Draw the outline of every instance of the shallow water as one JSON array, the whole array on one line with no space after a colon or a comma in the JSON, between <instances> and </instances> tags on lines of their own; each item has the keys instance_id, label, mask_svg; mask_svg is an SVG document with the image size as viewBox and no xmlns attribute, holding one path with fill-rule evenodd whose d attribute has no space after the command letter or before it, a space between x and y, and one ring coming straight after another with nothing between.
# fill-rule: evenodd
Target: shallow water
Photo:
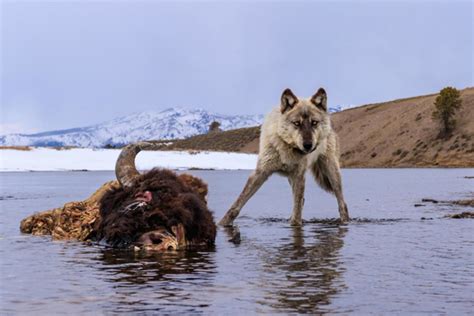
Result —
<instances>
[{"instance_id":1,"label":"shallow water","mask_svg":"<svg viewBox=\"0 0 474 316\"><path fill-rule=\"evenodd\" d=\"M443 219L444 214L465 211L471 208L429 204L423 207L414 207L422 198L457 199L472 197L474 181L463 176L474 176L474 169L353 169L343 171L346 198L353 221L347 225L338 225L329 219L337 216L337 206L334 198L318 188L308 179L305 209L302 216L307 220L303 228L292 228L286 219L291 215L291 194L286 179L276 176L270 179L244 209L236 222L242 238L240 245L229 242L232 231L219 229L215 249L207 252L184 252L138 257L128 251L116 251L77 242L51 242L49 237L22 235L18 228L20 220L33 212L57 207L69 201L84 199L104 182L113 178L113 172L41 172L0 174L0 314L97 314L125 312L150 312L200 314L310 313L373 314L472 314L474 307L474 219ZM209 204L218 221L240 192L250 171L192 171L208 182L210 189Z\"/></svg>"}]
</instances>

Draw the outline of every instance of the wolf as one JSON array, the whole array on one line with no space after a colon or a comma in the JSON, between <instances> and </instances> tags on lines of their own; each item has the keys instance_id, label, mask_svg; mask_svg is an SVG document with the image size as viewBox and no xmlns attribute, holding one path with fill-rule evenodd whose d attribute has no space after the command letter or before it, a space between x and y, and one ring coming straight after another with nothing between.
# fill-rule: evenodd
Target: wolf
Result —
<instances>
[{"instance_id":1,"label":"wolf","mask_svg":"<svg viewBox=\"0 0 474 316\"><path fill-rule=\"evenodd\" d=\"M302 211L304 203L305 177L306 171L310 169L316 181L321 188L335 195L338 203L339 214L341 222L349 221L348 209L343 195L339 161L339 153L338 138L331 126L327 105L327 93L322 87L310 98L299 98L288 88L282 92L280 106L274 108L267 116L261 128L260 147L257 165L255 170L250 176L243 190L240 195L218 224L225 226L231 226L245 204L272 174L277 173L287 177L292 189L294 204L290 221L292 226L300 226L302 222Z\"/></svg>"}]
</instances>

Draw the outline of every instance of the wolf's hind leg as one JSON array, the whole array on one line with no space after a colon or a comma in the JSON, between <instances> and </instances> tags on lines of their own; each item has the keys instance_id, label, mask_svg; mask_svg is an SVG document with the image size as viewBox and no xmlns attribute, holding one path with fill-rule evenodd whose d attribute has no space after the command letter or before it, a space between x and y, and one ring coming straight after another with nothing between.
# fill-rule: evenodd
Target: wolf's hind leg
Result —
<instances>
[{"instance_id":1,"label":"wolf's hind leg","mask_svg":"<svg viewBox=\"0 0 474 316\"><path fill-rule=\"evenodd\" d=\"M257 191L261 186L268 178L272 172L256 169L249 178L243 190L238 198L231 207L219 223L219 225L226 226L232 226L234 220L239 214L241 209L247 202Z\"/></svg>"},{"instance_id":2,"label":"wolf's hind leg","mask_svg":"<svg viewBox=\"0 0 474 316\"><path fill-rule=\"evenodd\" d=\"M311 170L317 183L325 190L335 195L338 203L339 213L341 221L345 222L349 221L348 209L343 196L342 183L339 164L336 157L320 155L316 161L311 167Z\"/></svg>"}]
</instances>

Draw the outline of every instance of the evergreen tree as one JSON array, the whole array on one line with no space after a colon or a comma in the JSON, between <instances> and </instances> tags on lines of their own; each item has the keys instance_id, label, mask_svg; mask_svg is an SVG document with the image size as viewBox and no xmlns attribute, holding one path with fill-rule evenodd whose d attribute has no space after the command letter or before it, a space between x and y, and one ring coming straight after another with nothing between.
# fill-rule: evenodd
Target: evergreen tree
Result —
<instances>
[{"instance_id":1,"label":"evergreen tree","mask_svg":"<svg viewBox=\"0 0 474 316\"><path fill-rule=\"evenodd\" d=\"M456 88L450 87L446 87L441 90L439 95L436 99L434 104L436 108L432 114L433 119L438 121L442 124L442 129L440 135L445 137L449 135L455 127L456 121L454 118L455 113L462 105L462 101L460 97L460 92Z\"/></svg>"}]
</instances>

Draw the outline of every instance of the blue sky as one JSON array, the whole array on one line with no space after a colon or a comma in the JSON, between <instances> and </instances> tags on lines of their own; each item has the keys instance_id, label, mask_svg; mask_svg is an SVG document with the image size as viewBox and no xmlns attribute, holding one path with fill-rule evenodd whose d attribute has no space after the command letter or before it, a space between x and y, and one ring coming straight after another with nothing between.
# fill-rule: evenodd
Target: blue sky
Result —
<instances>
[{"instance_id":1,"label":"blue sky","mask_svg":"<svg viewBox=\"0 0 474 316\"><path fill-rule=\"evenodd\" d=\"M262 114L278 103L281 91L288 86L298 95L309 96L321 86L328 91L330 105L357 105L435 92L447 85L462 88L473 85L473 5L471 1L249 1L216 2L208 1L4 1L1 5L1 107L0 132L32 132L89 125L138 111L159 110L174 106L199 107L226 114Z\"/></svg>"}]
</instances>

